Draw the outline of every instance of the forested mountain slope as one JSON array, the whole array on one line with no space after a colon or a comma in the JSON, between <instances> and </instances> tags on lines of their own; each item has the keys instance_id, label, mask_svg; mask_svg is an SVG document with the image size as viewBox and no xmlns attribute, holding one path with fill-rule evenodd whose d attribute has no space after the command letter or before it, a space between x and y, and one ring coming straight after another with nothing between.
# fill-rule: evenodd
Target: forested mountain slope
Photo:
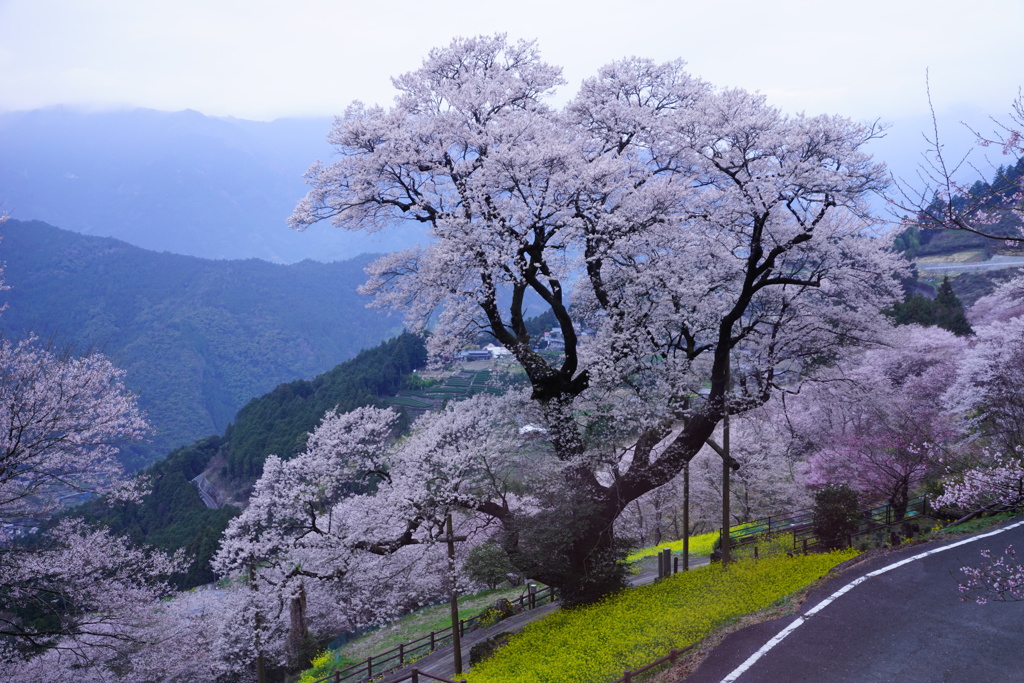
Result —
<instances>
[{"instance_id":1,"label":"forested mountain slope","mask_svg":"<svg viewBox=\"0 0 1024 683\"><path fill-rule=\"evenodd\" d=\"M9 307L0 318L0 332L17 337L31 331L80 346L96 345L127 372L126 383L136 393L154 429L150 442L134 446L124 459L132 470L152 463L172 449L225 429L243 404L281 383L319 374L401 330L399 321L365 308L366 300L355 292L370 257L326 264L308 261L286 266L257 260L219 261L147 251L114 239L82 236L39 222L9 221L0 228L0 259L6 262L5 280L11 289L2 294Z\"/></svg>"},{"instance_id":2,"label":"forested mountain slope","mask_svg":"<svg viewBox=\"0 0 1024 683\"><path fill-rule=\"evenodd\" d=\"M145 470L153 490L140 504L116 504L112 507L102 499L71 512L139 541L170 551L183 548L194 558L187 576L179 577L179 587L186 588L207 583L216 578L208 565L227 523L239 509L232 505L210 510L203 502L192 479L201 474L216 484L218 497L243 504L255 480L260 476L265 457L272 453L288 459L304 448L306 435L318 425L327 410L335 409L344 412L360 406L381 403L380 398L398 391L412 371L426 364L426 351L421 338L405 332L308 381L300 380L281 385L247 404L223 436L209 436L177 450Z\"/></svg>"}]
</instances>

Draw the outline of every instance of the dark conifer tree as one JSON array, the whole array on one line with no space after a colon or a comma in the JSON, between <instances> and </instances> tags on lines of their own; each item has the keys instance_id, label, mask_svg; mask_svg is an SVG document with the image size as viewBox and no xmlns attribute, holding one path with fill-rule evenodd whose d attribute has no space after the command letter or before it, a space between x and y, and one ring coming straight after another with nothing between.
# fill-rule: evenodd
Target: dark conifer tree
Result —
<instances>
[{"instance_id":1,"label":"dark conifer tree","mask_svg":"<svg viewBox=\"0 0 1024 683\"><path fill-rule=\"evenodd\" d=\"M955 293L947 275L939 287L937 295L933 302L934 314L934 324L948 330L957 336L967 336L975 334L966 316L963 305Z\"/></svg>"}]
</instances>

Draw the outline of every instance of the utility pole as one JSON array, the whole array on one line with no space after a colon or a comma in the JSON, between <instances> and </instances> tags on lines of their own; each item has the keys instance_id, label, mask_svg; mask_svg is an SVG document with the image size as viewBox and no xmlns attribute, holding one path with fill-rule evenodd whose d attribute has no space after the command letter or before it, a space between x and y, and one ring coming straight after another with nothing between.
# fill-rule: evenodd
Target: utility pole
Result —
<instances>
[{"instance_id":1,"label":"utility pole","mask_svg":"<svg viewBox=\"0 0 1024 683\"><path fill-rule=\"evenodd\" d=\"M721 545L722 561L723 567L731 561L730 544L730 474L731 466L730 443L730 430L728 408L723 421L723 439L722 448L723 476L722 493L723 497L722 512L722 524Z\"/></svg>"},{"instance_id":2,"label":"utility pole","mask_svg":"<svg viewBox=\"0 0 1024 683\"><path fill-rule=\"evenodd\" d=\"M732 461L730 447L730 423L729 416L728 395L731 388L731 352L728 356L726 372L726 392L723 402L724 415L723 422L723 441L722 445L723 473L722 540L721 548L723 567L731 561L730 542L730 473Z\"/></svg>"},{"instance_id":3,"label":"utility pole","mask_svg":"<svg viewBox=\"0 0 1024 683\"><path fill-rule=\"evenodd\" d=\"M256 665L258 683L267 683L265 657L259 632L263 620L262 615L257 606L255 623L257 639L260 639ZM254 558L250 558L249 565L249 571L250 587L254 592L258 591L258 585L256 575L256 566Z\"/></svg>"},{"instance_id":4,"label":"utility pole","mask_svg":"<svg viewBox=\"0 0 1024 683\"><path fill-rule=\"evenodd\" d=\"M460 675L462 671L461 635L460 630L457 587L456 585L455 542L468 540L466 536L453 536L453 529L452 516L449 512L446 521L446 535L451 583L450 604L453 641L453 651L455 674Z\"/></svg>"},{"instance_id":5,"label":"utility pole","mask_svg":"<svg viewBox=\"0 0 1024 683\"><path fill-rule=\"evenodd\" d=\"M690 461L687 461L684 466L684 498L683 521L684 526L683 543L683 571L688 571L689 565L688 556L689 558L689 519L690 485Z\"/></svg>"},{"instance_id":6,"label":"utility pole","mask_svg":"<svg viewBox=\"0 0 1024 683\"><path fill-rule=\"evenodd\" d=\"M723 477L722 492L723 496L722 511L721 544L722 563L726 566L731 560L729 539L730 517L730 470L739 469L739 463L730 457L730 430L728 400L728 392L731 387L731 355L726 370L726 395L723 399L723 440L721 446L711 438L707 438L706 443L723 458Z\"/></svg>"}]
</instances>

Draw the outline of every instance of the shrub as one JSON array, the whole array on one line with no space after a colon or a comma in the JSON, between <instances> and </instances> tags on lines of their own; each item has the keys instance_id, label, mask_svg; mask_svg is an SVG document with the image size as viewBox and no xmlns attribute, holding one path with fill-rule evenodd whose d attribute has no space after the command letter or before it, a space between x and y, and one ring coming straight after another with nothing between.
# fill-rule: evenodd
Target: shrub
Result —
<instances>
[{"instance_id":1,"label":"shrub","mask_svg":"<svg viewBox=\"0 0 1024 683\"><path fill-rule=\"evenodd\" d=\"M507 599L502 598L481 612L479 616L479 626L485 628L495 624L515 614L515 609L511 602Z\"/></svg>"},{"instance_id":2,"label":"shrub","mask_svg":"<svg viewBox=\"0 0 1024 683\"><path fill-rule=\"evenodd\" d=\"M488 542L475 547L469 551L464 566L465 571L471 580L484 584L491 589L495 589L498 584L508 579L508 575L516 571L505 551L496 544Z\"/></svg>"},{"instance_id":3,"label":"shrub","mask_svg":"<svg viewBox=\"0 0 1024 683\"><path fill-rule=\"evenodd\" d=\"M846 547L849 536L857 531L860 522L859 513L859 503L857 493L845 484L829 484L816 490L814 495L813 520L814 531L820 542L826 547L832 549Z\"/></svg>"},{"instance_id":4,"label":"shrub","mask_svg":"<svg viewBox=\"0 0 1024 683\"><path fill-rule=\"evenodd\" d=\"M490 657L500 648L507 644L511 635L505 631L492 637L477 643L471 647L469 657L469 663L471 667L476 666L477 664Z\"/></svg>"},{"instance_id":5,"label":"shrub","mask_svg":"<svg viewBox=\"0 0 1024 683\"><path fill-rule=\"evenodd\" d=\"M332 673L337 670L344 669L355 664L353 660L341 656L336 652L328 649L315 656L311 662L311 668L303 672L297 683L311 683L324 677Z\"/></svg>"}]
</instances>

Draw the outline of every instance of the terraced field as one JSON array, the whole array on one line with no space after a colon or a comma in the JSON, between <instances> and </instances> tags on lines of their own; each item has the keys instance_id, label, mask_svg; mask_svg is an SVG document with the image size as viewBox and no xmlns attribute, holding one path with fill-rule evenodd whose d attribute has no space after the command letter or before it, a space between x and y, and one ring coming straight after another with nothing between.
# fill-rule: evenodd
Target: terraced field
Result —
<instances>
[{"instance_id":1,"label":"terraced field","mask_svg":"<svg viewBox=\"0 0 1024 683\"><path fill-rule=\"evenodd\" d=\"M399 407L414 418L428 411L440 409L445 402L453 399L458 400L483 392L499 394L505 390L496 383L491 369L473 370L461 369L432 386L421 389L400 391L396 396L384 399L387 404Z\"/></svg>"}]
</instances>

